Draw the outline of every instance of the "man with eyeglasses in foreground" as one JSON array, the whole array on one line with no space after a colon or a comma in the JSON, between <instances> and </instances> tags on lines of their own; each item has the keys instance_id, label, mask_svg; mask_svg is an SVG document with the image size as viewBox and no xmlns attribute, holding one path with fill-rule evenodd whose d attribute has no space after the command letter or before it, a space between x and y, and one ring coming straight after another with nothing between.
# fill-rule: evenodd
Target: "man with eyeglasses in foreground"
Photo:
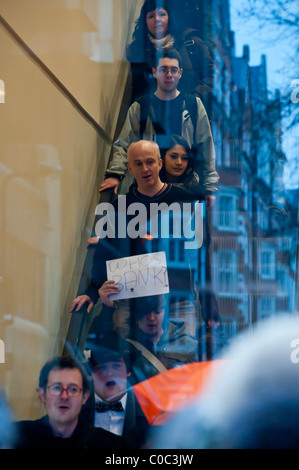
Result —
<instances>
[{"instance_id":1,"label":"man with eyeglasses in foreground","mask_svg":"<svg viewBox=\"0 0 299 470\"><path fill-rule=\"evenodd\" d=\"M126 119L118 139L114 144L112 158L106 171L104 180L99 187L100 192L109 189L113 189L115 194L119 192L128 192L125 184L118 190L120 183L124 177L130 181L126 172L127 166L127 149L131 143L140 140L154 140L161 146L165 137L176 134L183 137L194 151L194 170L199 176L200 181L198 191L204 194L208 209L212 207L215 199L214 193L218 190L217 185L219 176L215 168L215 156L214 145L209 120L205 109L199 97L188 94L179 89L179 83L183 73L181 55L174 49L169 48L162 51L157 57L157 62L151 70L157 82L157 90L137 99L129 108Z\"/></svg>"},{"instance_id":2,"label":"man with eyeglasses in foreground","mask_svg":"<svg viewBox=\"0 0 299 470\"><path fill-rule=\"evenodd\" d=\"M71 357L58 357L46 363L40 372L38 394L41 401L45 406L47 415L39 419L31 421L19 421L17 425L19 434L15 449L95 449L99 450L114 449L128 449L129 447L122 438L110 432L100 428L95 428L80 415L82 407L90 397L90 387L86 373L81 366Z\"/></svg>"}]
</instances>

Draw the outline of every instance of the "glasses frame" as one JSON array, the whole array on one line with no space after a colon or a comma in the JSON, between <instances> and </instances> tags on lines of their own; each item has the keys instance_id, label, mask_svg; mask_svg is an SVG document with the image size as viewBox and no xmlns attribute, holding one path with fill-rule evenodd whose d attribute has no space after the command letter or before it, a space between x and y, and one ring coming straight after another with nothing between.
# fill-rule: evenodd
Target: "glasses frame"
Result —
<instances>
[{"instance_id":1,"label":"glasses frame","mask_svg":"<svg viewBox=\"0 0 299 470\"><path fill-rule=\"evenodd\" d=\"M171 75L174 76L178 75L181 71L182 70L178 67L172 67L160 66L155 70L160 73L166 75L170 72ZM167 69L165 70L161 70L161 68ZM171 69L176 69L175 71Z\"/></svg>"},{"instance_id":2,"label":"glasses frame","mask_svg":"<svg viewBox=\"0 0 299 470\"><path fill-rule=\"evenodd\" d=\"M80 394L83 390L83 388L76 385L69 385L66 387L59 383L54 383L52 384L47 386L47 388L52 396L57 396L57 397L62 395L65 390L67 394L70 397L75 397L80 395ZM52 386L59 386L60 388L61 389L59 394L53 393L54 392L50 389L54 387ZM78 392L77 392L74 394L70 394L69 391L70 387L74 387L78 388Z\"/></svg>"}]
</instances>

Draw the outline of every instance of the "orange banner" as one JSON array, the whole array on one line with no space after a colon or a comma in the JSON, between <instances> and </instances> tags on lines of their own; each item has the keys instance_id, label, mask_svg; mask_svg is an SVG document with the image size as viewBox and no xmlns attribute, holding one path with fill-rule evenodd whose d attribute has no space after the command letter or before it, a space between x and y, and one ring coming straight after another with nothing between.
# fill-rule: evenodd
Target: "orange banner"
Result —
<instances>
[{"instance_id":1,"label":"orange banner","mask_svg":"<svg viewBox=\"0 0 299 470\"><path fill-rule=\"evenodd\" d=\"M223 360L216 360L212 361L202 362L188 364L172 369L166 371L137 384L133 388L140 405L150 425L157 425L162 424L181 408L187 405L200 394L207 380L213 372L217 372L218 368L222 366Z\"/></svg>"}]
</instances>

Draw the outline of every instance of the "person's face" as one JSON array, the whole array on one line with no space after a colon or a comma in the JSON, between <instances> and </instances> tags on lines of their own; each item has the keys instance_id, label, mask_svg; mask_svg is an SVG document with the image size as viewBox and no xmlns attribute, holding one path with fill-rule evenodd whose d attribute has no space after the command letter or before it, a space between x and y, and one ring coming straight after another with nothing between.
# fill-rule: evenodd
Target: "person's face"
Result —
<instances>
[{"instance_id":1,"label":"person's face","mask_svg":"<svg viewBox=\"0 0 299 470\"><path fill-rule=\"evenodd\" d=\"M172 177L177 178L183 175L187 168L188 164L188 156L186 150L183 146L179 145L175 145L175 146L167 151L165 157L164 161L164 165L166 173Z\"/></svg>"},{"instance_id":2,"label":"person's face","mask_svg":"<svg viewBox=\"0 0 299 470\"><path fill-rule=\"evenodd\" d=\"M127 367L125 362L123 358L119 358L112 361L105 362L100 364L97 364L93 373L93 377L95 393L104 400L108 401L116 395L118 395L113 401L120 399L126 392L127 388L127 380L130 375L127 371Z\"/></svg>"},{"instance_id":3,"label":"person's face","mask_svg":"<svg viewBox=\"0 0 299 470\"><path fill-rule=\"evenodd\" d=\"M76 423L83 404L85 404L89 396L89 392L87 391L83 394L83 389L82 376L80 370L76 368L72 369L54 369L50 371L47 384L46 390L39 388L39 396L41 400L45 405L46 409L51 425L55 426L64 425L71 425ZM57 396L52 394L49 387L56 384L60 384L64 389L61 394ZM70 396L65 388L73 385L79 389L77 396Z\"/></svg>"},{"instance_id":4,"label":"person's face","mask_svg":"<svg viewBox=\"0 0 299 470\"><path fill-rule=\"evenodd\" d=\"M180 79L182 75L182 69L180 69L178 60L165 57L159 59L159 63L157 67L152 69L153 75L157 81L157 87L164 92L170 92L174 91L177 87Z\"/></svg>"},{"instance_id":5,"label":"person's face","mask_svg":"<svg viewBox=\"0 0 299 470\"><path fill-rule=\"evenodd\" d=\"M162 8L158 8L146 14L146 23L148 30L151 35L152 36L156 38L162 38L166 35L168 27L168 18L169 20L168 14L166 10Z\"/></svg>"},{"instance_id":6,"label":"person's face","mask_svg":"<svg viewBox=\"0 0 299 470\"><path fill-rule=\"evenodd\" d=\"M146 191L152 187L156 185L159 179L159 173L162 166L162 161L157 152L156 147L146 142L138 142L132 150L130 156L128 163L128 168L129 172L133 175L137 183L138 188L142 193L142 190Z\"/></svg>"},{"instance_id":7,"label":"person's face","mask_svg":"<svg viewBox=\"0 0 299 470\"><path fill-rule=\"evenodd\" d=\"M162 306L156 310L152 311L141 317L138 323L139 328L147 335L151 336L152 337L156 337L161 335L163 330L162 326L164 318L165 310Z\"/></svg>"}]
</instances>

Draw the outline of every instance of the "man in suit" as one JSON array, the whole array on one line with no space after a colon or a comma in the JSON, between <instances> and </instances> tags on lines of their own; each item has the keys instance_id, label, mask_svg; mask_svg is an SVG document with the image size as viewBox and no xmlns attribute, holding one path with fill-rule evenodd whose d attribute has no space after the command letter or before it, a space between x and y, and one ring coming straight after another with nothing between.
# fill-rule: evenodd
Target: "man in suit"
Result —
<instances>
[{"instance_id":1,"label":"man in suit","mask_svg":"<svg viewBox=\"0 0 299 470\"><path fill-rule=\"evenodd\" d=\"M128 445L122 438L102 429L98 429L89 424L81 415L81 410L90 396L90 388L87 373L80 364L71 357L57 357L45 364L40 373L38 393L40 399L45 406L47 414L40 419L17 422L17 429L18 437L16 445L16 449L95 449L99 450L116 449L129 449Z\"/></svg>"},{"instance_id":2,"label":"man in suit","mask_svg":"<svg viewBox=\"0 0 299 470\"><path fill-rule=\"evenodd\" d=\"M140 407L130 383L131 370L130 363L130 352L128 344L113 329L111 332L99 335L90 344L90 352L89 363L91 368L94 387L94 427L100 427L121 437L133 448L140 448L144 445L149 429L149 425Z\"/></svg>"}]
</instances>

